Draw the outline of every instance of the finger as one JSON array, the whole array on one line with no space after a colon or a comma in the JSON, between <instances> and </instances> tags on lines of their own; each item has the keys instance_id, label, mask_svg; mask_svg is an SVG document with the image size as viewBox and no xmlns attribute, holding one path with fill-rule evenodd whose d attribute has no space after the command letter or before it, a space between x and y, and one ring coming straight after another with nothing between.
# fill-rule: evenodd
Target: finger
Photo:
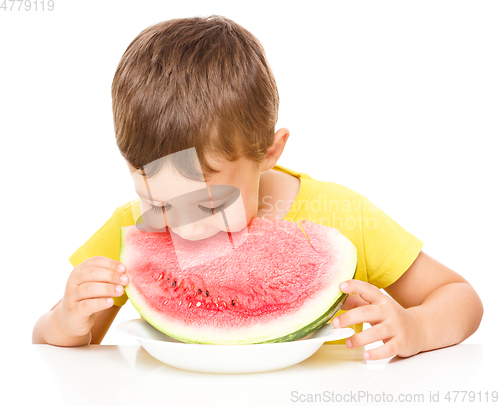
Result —
<instances>
[{"instance_id":1,"label":"finger","mask_svg":"<svg viewBox=\"0 0 500 406\"><path fill-rule=\"evenodd\" d=\"M80 285L72 299L76 302L89 299L100 298L118 297L122 295L124 291L123 286L114 284L94 282L85 283Z\"/></svg>"},{"instance_id":2,"label":"finger","mask_svg":"<svg viewBox=\"0 0 500 406\"><path fill-rule=\"evenodd\" d=\"M81 263L78 267L82 269L93 267L105 268L119 272L125 272L126 266L120 262L106 257L100 256L95 256L88 259Z\"/></svg>"},{"instance_id":3,"label":"finger","mask_svg":"<svg viewBox=\"0 0 500 406\"><path fill-rule=\"evenodd\" d=\"M77 310L79 315L83 317L88 317L93 314L106 309L114 305L114 302L112 298L95 298L93 299L88 299L81 301L76 304Z\"/></svg>"},{"instance_id":4,"label":"finger","mask_svg":"<svg viewBox=\"0 0 500 406\"><path fill-rule=\"evenodd\" d=\"M128 276L120 272L106 268L98 267L89 267L85 268L78 269L72 281L76 285L81 285L88 282L99 282L125 285L128 281Z\"/></svg>"},{"instance_id":5,"label":"finger","mask_svg":"<svg viewBox=\"0 0 500 406\"><path fill-rule=\"evenodd\" d=\"M347 327L348 326L365 322L372 324L376 324L381 322L386 319L383 314L380 306L374 305L365 305L351 310L344 313L338 316L333 319L333 325L337 328Z\"/></svg>"},{"instance_id":6,"label":"finger","mask_svg":"<svg viewBox=\"0 0 500 406\"><path fill-rule=\"evenodd\" d=\"M363 331L352 336L346 340L346 344L349 348L353 348L362 347L375 342L392 338L392 336L386 327L384 323L379 323Z\"/></svg>"},{"instance_id":7,"label":"finger","mask_svg":"<svg viewBox=\"0 0 500 406\"><path fill-rule=\"evenodd\" d=\"M363 355L366 360L378 360L388 358L397 355L398 350L398 346L396 340L392 338L379 347L369 350L365 351Z\"/></svg>"},{"instance_id":8,"label":"finger","mask_svg":"<svg viewBox=\"0 0 500 406\"><path fill-rule=\"evenodd\" d=\"M340 309L346 311L362 306L370 304L364 300L357 294L350 294L347 298L342 307Z\"/></svg>"},{"instance_id":9,"label":"finger","mask_svg":"<svg viewBox=\"0 0 500 406\"><path fill-rule=\"evenodd\" d=\"M340 290L345 293L356 293L365 301L371 304L379 304L384 301L386 296L376 287L366 282L361 281L353 279L341 283L339 286Z\"/></svg>"}]
</instances>

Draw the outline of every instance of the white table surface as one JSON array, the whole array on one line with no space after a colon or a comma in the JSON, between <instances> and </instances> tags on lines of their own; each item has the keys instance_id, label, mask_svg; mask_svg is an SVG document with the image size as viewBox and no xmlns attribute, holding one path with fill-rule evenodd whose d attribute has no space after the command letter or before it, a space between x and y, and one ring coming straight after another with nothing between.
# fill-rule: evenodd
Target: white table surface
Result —
<instances>
[{"instance_id":1,"label":"white table surface","mask_svg":"<svg viewBox=\"0 0 500 406\"><path fill-rule=\"evenodd\" d=\"M3 346L3 358L10 365L2 384L2 397L16 401L3 404L99 405L103 404L138 405L272 405L309 404L307 396L316 396L316 404L369 404L365 401L370 394L378 405L392 396L394 404L398 404L398 396L424 395L424 403L415 401L406 403L429 404L429 395L439 395L442 404L461 403L462 393L456 402L444 400L448 391L475 391L477 401L468 403L478 403L477 392L482 392L482 404L500 404L500 400L492 403L492 391L500 391L498 368L499 360L496 343L490 344L462 344L424 353L405 359L396 357L378 361L366 361L362 358L363 348L351 349L338 345L324 345L313 356L297 365L274 372L246 374L210 374L190 372L168 366L154 359L139 345L96 345L73 348L65 348L46 345L30 345ZM348 397L349 401L339 402L338 395ZM489 403L484 402L489 391ZM337 402L331 400L331 396L337 396Z\"/></svg>"}]
</instances>

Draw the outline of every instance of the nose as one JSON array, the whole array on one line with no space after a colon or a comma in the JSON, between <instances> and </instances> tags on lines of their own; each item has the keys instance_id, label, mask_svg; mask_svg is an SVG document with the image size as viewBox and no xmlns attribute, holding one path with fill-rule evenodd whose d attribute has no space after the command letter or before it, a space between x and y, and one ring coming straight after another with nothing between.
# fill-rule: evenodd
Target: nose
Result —
<instances>
[{"instance_id":1,"label":"nose","mask_svg":"<svg viewBox=\"0 0 500 406\"><path fill-rule=\"evenodd\" d=\"M202 223L196 222L198 223L192 223L186 224L176 228L173 228L173 230L176 234L185 239L191 240L195 240L200 236L204 235L206 232L206 228Z\"/></svg>"}]
</instances>

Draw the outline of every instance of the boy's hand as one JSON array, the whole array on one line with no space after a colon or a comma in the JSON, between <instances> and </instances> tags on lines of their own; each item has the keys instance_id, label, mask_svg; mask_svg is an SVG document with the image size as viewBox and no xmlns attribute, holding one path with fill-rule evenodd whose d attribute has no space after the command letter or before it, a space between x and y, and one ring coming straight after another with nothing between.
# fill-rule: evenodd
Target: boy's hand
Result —
<instances>
[{"instance_id":1,"label":"boy's hand","mask_svg":"<svg viewBox=\"0 0 500 406\"><path fill-rule=\"evenodd\" d=\"M104 257L90 257L72 270L67 282L65 292L59 307L59 316L66 333L70 336L83 336L89 333L97 315L114 304L112 297L120 297L124 292L123 286L127 286L128 278L124 274L126 267L117 261Z\"/></svg>"},{"instance_id":2,"label":"boy's hand","mask_svg":"<svg viewBox=\"0 0 500 406\"><path fill-rule=\"evenodd\" d=\"M377 287L365 282L357 280L350 280L340 284L341 292L355 294L349 295L341 309L347 311L333 319L333 325L338 328L365 322L372 324L370 328L352 336L346 340L347 347L352 348L360 347L377 341L382 340L384 345L365 352L364 355L365 359L374 360L386 358L394 356L407 357L417 354L423 346L424 333L423 328L419 323L418 318L408 309L404 308L392 298L382 293Z\"/></svg>"}]
</instances>

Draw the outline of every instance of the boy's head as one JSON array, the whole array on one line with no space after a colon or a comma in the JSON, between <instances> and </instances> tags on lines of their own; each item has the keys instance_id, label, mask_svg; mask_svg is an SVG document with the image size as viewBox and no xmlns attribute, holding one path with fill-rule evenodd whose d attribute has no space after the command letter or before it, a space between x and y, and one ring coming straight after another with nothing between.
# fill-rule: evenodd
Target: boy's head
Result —
<instances>
[{"instance_id":1,"label":"boy's head","mask_svg":"<svg viewBox=\"0 0 500 406\"><path fill-rule=\"evenodd\" d=\"M282 129L274 133L278 115L279 97L275 79L266 59L262 45L250 32L228 18L213 15L208 17L197 17L168 20L146 28L130 44L121 58L112 83L112 104L117 144L132 173L139 171L150 178L163 168L163 157L172 156L170 162L179 174L191 181L231 185L240 188L248 220L256 215L259 174L274 167L288 139L288 130ZM193 148L197 153L194 160L175 159L175 153ZM193 170L195 161L199 162L202 171ZM141 204L153 203L141 198ZM147 165L148 173L143 170Z\"/></svg>"}]
</instances>

